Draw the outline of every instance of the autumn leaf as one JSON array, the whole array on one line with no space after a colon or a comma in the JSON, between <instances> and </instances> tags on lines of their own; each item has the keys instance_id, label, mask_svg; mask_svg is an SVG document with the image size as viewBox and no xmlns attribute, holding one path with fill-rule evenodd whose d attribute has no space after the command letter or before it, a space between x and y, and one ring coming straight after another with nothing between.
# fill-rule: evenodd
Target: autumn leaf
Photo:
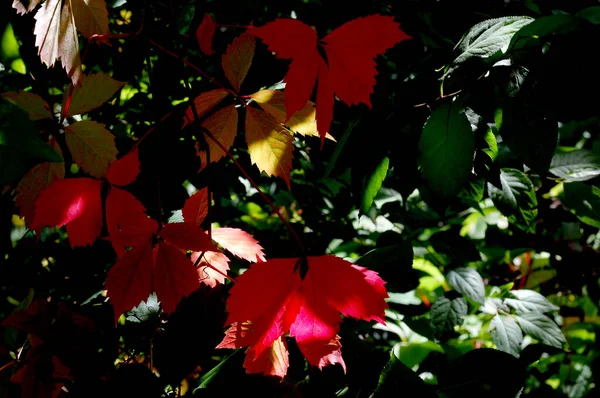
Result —
<instances>
[{"instance_id":1,"label":"autumn leaf","mask_svg":"<svg viewBox=\"0 0 600 398\"><path fill-rule=\"evenodd\" d=\"M34 351L34 355L28 355L26 364L11 376L10 381L21 385L21 398L57 398L61 392L61 389L67 379L71 379L69 368L63 364L57 356L51 354L49 350L39 349Z\"/></svg>"},{"instance_id":2,"label":"autumn leaf","mask_svg":"<svg viewBox=\"0 0 600 398\"><path fill-rule=\"evenodd\" d=\"M51 112L50 107L43 98L36 94L20 90L16 92L3 93L2 96L28 113L30 119L34 121L45 119L52 119L53 116Z\"/></svg>"},{"instance_id":3,"label":"autumn leaf","mask_svg":"<svg viewBox=\"0 0 600 398\"><path fill-rule=\"evenodd\" d=\"M293 138L289 132L281 126L279 122L269 115L257 109L247 107L245 126L248 149L252 163L257 165L258 168L268 174L283 178L287 185L290 186L290 171L292 166Z\"/></svg>"},{"instance_id":4,"label":"autumn leaf","mask_svg":"<svg viewBox=\"0 0 600 398\"><path fill-rule=\"evenodd\" d=\"M36 165L23 177L16 188L16 204L20 210L20 215L25 218L26 225L31 225L34 214L36 200L40 191L48 187L53 181L64 179L65 173L65 167L64 162L45 162ZM62 158L62 153L60 147L56 141L56 139L52 139L49 144Z\"/></svg>"},{"instance_id":5,"label":"autumn leaf","mask_svg":"<svg viewBox=\"0 0 600 398\"><path fill-rule=\"evenodd\" d=\"M259 244L250 234L240 229L234 228L212 228L212 239L215 241L225 249L235 255L250 262L265 261L265 257L263 252L263 248Z\"/></svg>"},{"instance_id":6,"label":"autumn leaf","mask_svg":"<svg viewBox=\"0 0 600 398\"><path fill-rule=\"evenodd\" d=\"M35 44L38 49L38 54L42 62L46 64L48 67L52 67L59 58L63 67L71 78L74 85L79 85L81 82L82 72L81 63L79 55L79 43L73 13L71 6L72 1L52 0L46 0L39 9L34 17L36 21L34 31L36 38Z\"/></svg>"},{"instance_id":7,"label":"autumn leaf","mask_svg":"<svg viewBox=\"0 0 600 398\"><path fill-rule=\"evenodd\" d=\"M289 356L286 343L284 338L280 336L273 343L270 347L257 356L254 356L252 352L247 353L243 366L246 370L248 374L256 374L256 373L283 378L287 374L287 370L289 366Z\"/></svg>"},{"instance_id":8,"label":"autumn leaf","mask_svg":"<svg viewBox=\"0 0 600 398\"><path fill-rule=\"evenodd\" d=\"M225 75L235 90L239 92L242 84L246 76L251 65L255 49L255 41L254 37L248 34L242 34L242 35L234 39L232 43L228 46L226 51L222 58L222 65Z\"/></svg>"},{"instance_id":9,"label":"autumn leaf","mask_svg":"<svg viewBox=\"0 0 600 398\"><path fill-rule=\"evenodd\" d=\"M263 110L275 118L279 122L287 126L293 132L305 136L314 136L319 137L317 130L315 115L316 113L313 102L308 101L303 108L295 113L287 120L283 91L275 90L261 90L249 96L249 97L255 100ZM336 141L328 132L325 138Z\"/></svg>"},{"instance_id":10,"label":"autumn leaf","mask_svg":"<svg viewBox=\"0 0 600 398\"><path fill-rule=\"evenodd\" d=\"M201 123L202 127L206 128L218 142L222 144L228 151L233 144L237 133L238 117L238 112L234 105L220 109L208 117ZM215 162L226 156L226 154L221 147L210 137L206 139L209 147L210 162ZM204 169L207 165L207 152L202 150L198 150L198 155L201 160L201 166L200 170Z\"/></svg>"},{"instance_id":11,"label":"autumn leaf","mask_svg":"<svg viewBox=\"0 0 600 398\"><path fill-rule=\"evenodd\" d=\"M62 110L63 118L79 114L83 114L99 107L111 98L125 83L114 79L106 74L101 72L90 75L86 75L82 76L82 80L80 86L70 87L65 91L65 95L63 99Z\"/></svg>"},{"instance_id":12,"label":"autumn leaf","mask_svg":"<svg viewBox=\"0 0 600 398\"><path fill-rule=\"evenodd\" d=\"M35 203L35 214L31 223L31 228L35 229L47 226L55 226L60 227L66 225L71 247L91 245L100 234L102 226L102 204L100 194L102 181L86 178L73 178L64 180L56 180L40 193Z\"/></svg>"},{"instance_id":13,"label":"autumn leaf","mask_svg":"<svg viewBox=\"0 0 600 398\"><path fill-rule=\"evenodd\" d=\"M22 15L31 11L38 5L41 0L13 0L13 2L12 7L17 10L17 13Z\"/></svg>"},{"instance_id":14,"label":"autumn leaf","mask_svg":"<svg viewBox=\"0 0 600 398\"><path fill-rule=\"evenodd\" d=\"M197 118L201 118L223 100L228 94L227 90L221 89L216 89L203 93L194 99L194 106L196 109ZM190 105L186 110L184 117L184 123L183 127L190 123L193 123L195 119L195 115L193 110Z\"/></svg>"},{"instance_id":15,"label":"autumn leaf","mask_svg":"<svg viewBox=\"0 0 600 398\"><path fill-rule=\"evenodd\" d=\"M201 283L214 288L218 284L224 284L229 266L229 258L221 252L206 251L198 264L197 269L198 279ZM193 252L191 256L191 260L195 265L202 252Z\"/></svg>"},{"instance_id":16,"label":"autumn leaf","mask_svg":"<svg viewBox=\"0 0 600 398\"><path fill-rule=\"evenodd\" d=\"M212 43L214 34L216 27L216 23L210 14L206 13L205 12L202 22L198 27L196 33L196 37L200 48L202 52L206 55L211 55L215 52L212 48Z\"/></svg>"},{"instance_id":17,"label":"autumn leaf","mask_svg":"<svg viewBox=\"0 0 600 398\"><path fill-rule=\"evenodd\" d=\"M108 170L110 164L116 160L117 150L115 146L114 137L105 127L103 124L89 120L84 120L70 125L65 128L65 136L66 142L75 162L86 172L96 178L101 178L105 176Z\"/></svg>"},{"instance_id":18,"label":"autumn leaf","mask_svg":"<svg viewBox=\"0 0 600 398\"><path fill-rule=\"evenodd\" d=\"M316 32L311 27L295 19L278 19L261 27L249 27L248 32L262 39L268 47L279 58L292 60L284 80L286 84L285 93L286 120L304 107L311 96L316 81L318 81L316 107L317 129L323 142L332 122L334 95L349 106L361 103L371 106L370 97L373 91L377 72L374 58L401 41L411 38L399 29L399 24L393 21L393 17L377 15L377 14L352 20L334 30L319 42ZM323 59L319 53L318 45L322 47L327 58Z\"/></svg>"},{"instance_id":19,"label":"autumn leaf","mask_svg":"<svg viewBox=\"0 0 600 398\"><path fill-rule=\"evenodd\" d=\"M208 188L204 188L197 191L189 197L186 201L182 210L182 215L185 222L200 226L204 220L208 213L209 202L208 193Z\"/></svg>"},{"instance_id":20,"label":"autumn leaf","mask_svg":"<svg viewBox=\"0 0 600 398\"><path fill-rule=\"evenodd\" d=\"M158 235L167 243L182 250L205 251L218 251L208 236L203 229L190 223L168 223L159 231Z\"/></svg>"},{"instance_id":21,"label":"autumn leaf","mask_svg":"<svg viewBox=\"0 0 600 398\"><path fill-rule=\"evenodd\" d=\"M235 323L249 325L246 331L236 336L235 342L228 342L236 347L249 346L247 353L257 358L279 338L288 332L290 336L295 337L299 347L309 362L315 366L323 366L329 363L341 363L341 355L337 354L339 346L335 341L342 315L384 323L384 311L387 307L385 300L387 293L384 287L385 282L374 272L348 262L340 258L330 255L300 259L275 259L257 263L237 278L237 283L232 287L227 303L228 316L226 324L231 325Z\"/></svg>"},{"instance_id":22,"label":"autumn leaf","mask_svg":"<svg viewBox=\"0 0 600 398\"><path fill-rule=\"evenodd\" d=\"M86 37L89 38L95 34L105 34L109 33L108 22L108 13L106 8L106 4L104 0L71 0L76 28Z\"/></svg>"},{"instance_id":23,"label":"autumn leaf","mask_svg":"<svg viewBox=\"0 0 600 398\"><path fill-rule=\"evenodd\" d=\"M133 182L140 172L139 155L136 147L135 149L113 163L108 169L106 177L110 184L120 186L124 186Z\"/></svg>"}]
</instances>

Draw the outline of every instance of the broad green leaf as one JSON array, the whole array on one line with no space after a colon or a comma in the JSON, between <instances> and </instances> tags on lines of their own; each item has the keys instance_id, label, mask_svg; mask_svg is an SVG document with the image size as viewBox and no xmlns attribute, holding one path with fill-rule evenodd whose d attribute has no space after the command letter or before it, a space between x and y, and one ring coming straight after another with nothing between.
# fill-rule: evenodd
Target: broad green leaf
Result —
<instances>
[{"instance_id":1,"label":"broad green leaf","mask_svg":"<svg viewBox=\"0 0 600 398\"><path fill-rule=\"evenodd\" d=\"M515 309L520 314L528 312L537 312L541 313L558 310L558 307L549 302L544 296L539 293L532 290L524 289L518 290L511 290L510 294L516 298L508 298L504 300L505 304Z\"/></svg>"},{"instance_id":2,"label":"broad green leaf","mask_svg":"<svg viewBox=\"0 0 600 398\"><path fill-rule=\"evenodd\" d=\"M245 128L246 132L246 140L251 161L262 171L271 176L281 177L290 187L290 172L292 165L292 154L294 149L292 136L278 121L268 114L255 108L247 107L246 112Z\"/></svg>"},{"instance_id":3,"label":"broad green leaf","mask_svg":"<svg viewBox=\"0 0 600 398\"><path fill-rule=\"evenodd\" d=\"M558 325L545 315L537 312L529 312L516 316L517 319L524 333L538 340L542 343L553 347L562 348L566 341L562 332Z\"/></svg>"},{"instance_id":4,"label":"broad green leaf","mask_svg":"<svg viewBox=\"0 0 600 398\"><path fill-rule=\"evenodd\" d=\"M52 119L53 117L49 106L43 98L36 94L20 90L17 92L13 92L3 93L2 96L28 113L31 120L35 121L45 119Z\"/></svg>"},{"instance_id":5,"label":"broad green leaf","mask_svg":"<svg viewBox=\"0 0 600 398\"><path fill-rule=\"evenodd\" d=\"M462 267L461 268L457 268L448 272L446 278L448 282L456 291L478 303L483 304L485 299L485 289L483 281L480 275L474 268Z\"/></svg>"},{"instance_id":6,"label":"broad green leaf","mask_svg":"<svg viewBox=\"0 0 600 398\"><path fill-rule=\"evenodd\" d=\"M402 396L406 391L410 391L410 396L417 396L421 398L434 398L436 395L417 374L405 365L399 358L399 351L403 349L397 344L390 352L390 359L383 370L380 376L376 391L374 392L373 397L379 397Z\"/></svg>"},{"instance_id":7,"label":"broad green leaf","mask_svg":"<svg viewBox=\"0 0 600 398\"><path fill-rule=\"evenodd\" d=\"M160 303L158 302L156 294L152 293L146 301L142 301L139 305L128 312L126 319L128 322L137 323L145 322L151 320L158 320L160 309Z\"/></svg>"},{"instance_id":8,"label":"broad green leaf","mask_svg":"<svg viewBox=\"0 0 600 398\"><path fill-rule=\"evenodd\" d=\"M462 297L458 297L451 299L441 295L433 304L431 308L431 315L430 322L436 338L441 339L453 331L455 326L462 325L464 318L467 314L468 308L466 300Z\"/></svg>"},{"instance_id":9,"label":"broad green leaf","mask_svg":"<svg viewBox=\"0 0 600 398\"><path fill-rule=\"evenodd\" d=\"M499 18L486 20L475 25L463 36L457 46L460 52L453 62L455 65L464 62L473 57L486 58L490 57L499 51L505 52L514 34L525 26L531 23L535 19L525 16L508 16Z\"/></svg>"},{"instance_id":10,"label":"broad green leaf","mask_svg":"<svg viewBox=\"0 0 600 398\"><path fill-rule=\"evenodd\" d=\"M524 336L513 316L495 315L490 322L489 330L492 336L492 338L498 349L518 357L521 349L521 345Z\"/></svg>"},{"instance_id":11,"label":"broad green leaf","mask_svg":"<svg viewBox=\"0 0 600 398\"><path fill-rule=\"evenodd\" d=\"M424 125L419 144L421 169L429 187L433 190L435 194L443 198L452 198L458 194L468 179L471 172L475 147L473 130L464 112L457 103L441 105L434 111Z\"/></svg>"},{"instance_id":12,"label":"broad green leaf","mask_svg":"<svg viewBox=\"0 0 600 398\"><path fill-rule=\"evenodd\" d=\"M89 38L95 34L105 34L109 33L108 20L108 13L106 7L105 0L71 0L73 10L73 14L76 28L86 37Z\"/></svg>"},{"instance_id":13,"label":"broad green leaf","mask_svg":"<svg viewBox=\"0 0 600 398\"><path fill-rule=\"evenodd\" d=\"M560 178L565 182L582 181L588 180L600 175L600 156L594 152L583 149L569 152L559 152L554 155L549 172Z\"/></svg>"},{"instance_id":14,"label":"broad green leaf","mask_svg":"<svg viewBox=\"0 0 600 398\"><path fill-rule=\"evenodd\" d=\"M488 128L484 136L484 142L486 143L486 147L482 148L482 150L490 159L493 162L496 158L498 154L498 149L496 137L494 133L492 128Z\"/></svg>"},{"instance_id":15,"label":"broad green leaf","mask_svg":"<svg viewBox=\"0 0 600 398\"><path fill-rule=\"evenodd\" d=\"M500 173L500 189L488 182L488 191L490 196L498 210L509 219L509 221L517 227L527 232L535 232L535 226L534 221L537 216L537 200L532 182L529 179L523 172L515 169L503 168Z\"/></svg>"},{"instance_id":16,"label":"broad green leaf","mask_svg":"<svg viewBox=\"0 0 600 398\"><path fill-rule=\"evenodd\" d=\"M576 13L575 15L580 18L584 19L595 25L596 25L600 24L600 6L593 6L581 10Z\"/></svg>"},{"instance_id":17,"label":"broad green leaf","mask_svg":"<svg viewBox=\"0 0 600 398\"><path fill-rule=\"evenodd\" d=\"M564 193L561 199L564 205L583 222L600 229L600 188L592 185L588 185L580 182L564 183Z\"/></svg>"},{"instance_id":18,"label":"broad green leaf","mask_svg":"<svg viewBox=\"0 0 600 398\"><path fill-rule=\"evenodd\" d=\"M16 182L35 165L42 162L62 162L62 157L45 142L41 139L39 131L29 117L27 113L5 99L0 97L0 184L6 184L12 182Z\"/></svg>"},{"instance_id":19,"label":"broad green leaf","mask_svg":"<svg viewBox=\"0 0 600 398\"><path fill-rule=\"evenodd\" d=\"M254 37L246 32L233 40L222 57L222 65L225 75L235 90L239 92L242 84L252 63L255 49L255 41Z\"/></svg>"},{"instance_id":20,"label":"broad green leaf","mask_svg":"<svg viewBox=\"0 0 600 398\"><path fill-rule=\"evenodd\" d=\"M381 161L375 168L371 174L367 176L366 183L362 193L362 197L360 211L363 214L367 213L371 207L374 199L382 185L383 182L386 178L389 166L389 157L384 157Z\"/></svg>"},{"instance_id":21,"label":"broad green leaf","mask_svg":"<svg viewBox=\"0 0 600 398\"><path fill-rule=\"evenodd\" d=\"M125 83L118 81L103 73L99 72L94 74L83 77L81 86L70 87L65 91L65 95L63 101L63 115L66 117L74 115L86 113L101 106L115 94ZM68 94L72 89L72 96L68 104Z\"/></svg>"},{"instance_id":22,"label":"broad green leaf","mask_svg":"<svg viewBox=\"0 0 600 398\"><path fill-rule=\"evenodd\" d=\"M580 22L579 18L566 14L556 14L554 15L546 16L535 19L530 23L522 26L520 30L513 35L508 46L509 51L517 50L521 48L526 48L527 38L541 39L551 35L562 34L575 30Z\"/></svg>"},{"instance_id":23,"label":"broad green leaf","mask_svg":"<svg viewBox=\"0 0 600 398\"><path fill-rule=\"evenodd\" d=\"M117 150L115 146L115 136L109 132L103 124L89 120L84 120L73 124L65 128L65 139L74 161L86 172L96 178L101 178L105 176L111 163L116 160Z\"/></svg>"}]
</instances>

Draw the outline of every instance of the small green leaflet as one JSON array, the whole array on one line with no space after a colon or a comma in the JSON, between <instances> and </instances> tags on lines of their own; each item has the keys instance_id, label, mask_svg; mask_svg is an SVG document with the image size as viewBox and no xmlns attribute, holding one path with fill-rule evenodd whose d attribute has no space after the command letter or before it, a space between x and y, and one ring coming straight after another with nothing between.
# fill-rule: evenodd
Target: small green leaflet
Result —
<instances>
[{"instance_id":1,"label":"small green leaflet","mask_svg":"<svg viewBox=\"0 0 600 398\"><path fill-rule=\"evenodd\" d=\"M500 189L488 182L488 192L496 207L500 212L508 218L510 222L518 228L527 232L535 232L535 226L534 221L537 216L537 200L532 182L529 179L524 173L516 169L506 168L502 168L500 175Z\"/></svg>"},{"instance_id":2,"label":"small green leaflet","mask_svg":"<svg viewBox=\"0 0 600 398\"><path fill-rule=\"evenodd\" d=\"M548 301L544 296L537 292L526 289L519 290L513 290L509 293L516 298L508 298L504 300L505 304L513 308L519 314L530 312L534 312L543 313L558 310L559 308Z\"/></svg>"},{"instance_id":3,"label":"small green leaflet","mask_svg":"<svg viewBox=\"0 0 600 398\"><path fill-rule=\"evenodd\" d=\"M545 315L537 312L530 312L515 317L524 333L534 338L547 345L559 348L563 348L563 346L566 342L564 335L558 325Z\"/></svg>"},{"instance_id":4,"label":"small green leaflet","mask_svg":"<svg viewBox=\"0 0 600 398\"><path fill-rule=\"evenodd\" d=\"M600 156L594 152L583 149L569 152L557 152L552 159L549 172L565 182L585 181L594 178L600 174Z\"/></svg>"},{"instance_id":5,"label":"small green leaflet","mask_svg":"<svg viewBox=\"0 0 600 398\"><path fill-rule=\"evenodd\" d=\"M524 337L520 327L513 316L495 315L492 319L489 326L489 330L492 336L492 338L498 349L518 357L520 352L522 342Z\"/></svg>"},{"instance_id":6,"label":"small green leaflet","mask_svg":"<svg viewBox=\"0 0 600 398\"><path fill-rule=\"evenodd\" d=\"M583 222L600 229L600 188L580 182L564 183L564 193L561 198L563 204Z\"/></svg>"},{"instance_id":7,"label":"small green leaflet","mask_svg":"<svg viewBox=\"0 0 600 398\"><path fill-rule=\"evenodd\" d=\"M384 157L374 170L372 174L368 177L363 193L360 210L362 214L366 214L371 207L373 203L374 199L387 175L388 170L389 166L389 157Z\"/></svg>"},{"instance_id":8,"label":"small green leaflet","mask_svg":"<svg viewBox=\"0 0 600 398\"><path fill-rule=\"evenodd\" d=\"M437 299L433 304L431 308L431 316L430 323L435 337L441 340L446 336L453 331L455 326L462 325L464 317L467 315L468 307L466 301L463 297L459 297L452 299L442 296Z\"/></svg>"},{"instance_id":9,"label":"small green leaflet","mask_svg":"<svg viewBox=\"0 0 600 398\"><path fill-rule=\"evenodd\" d=\"M478 303L483 304L485 296L485 289L483 280L479 274L475 269L465 267L461 267L450 271L447 275L448 282L456 291Z\"/></svg>"}]
</instances>

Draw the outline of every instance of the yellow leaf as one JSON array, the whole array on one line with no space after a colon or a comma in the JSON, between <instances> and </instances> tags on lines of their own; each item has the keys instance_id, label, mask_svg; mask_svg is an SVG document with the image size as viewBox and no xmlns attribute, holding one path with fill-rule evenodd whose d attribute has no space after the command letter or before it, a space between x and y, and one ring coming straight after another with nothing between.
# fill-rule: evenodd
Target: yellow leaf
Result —
<instances>
[{"instance_id":1,"label":"yellow leaf","mask_svg":"<svg viewBox=\"0 0 600 398\"><path fill-rule=\"evenodd\" d=\"M108 14L104 0L70 0L72 5L75 24L77 28L81 33L88 38L95 34L105 34L109 33L108 22Z\"/></svg>"},{"instance_id":2,"label":"yellow leaf","mask_svg":"<svg viewBox=\"0 0 600 398\"><path fill-rule=\"evenodd\" d=\"M84 120L66 127L65 132L66 143L72 155L74 161L86 172L96 178L102 178L106 175L109 165L116 160L117 150L115 146L114 137L105 127L103 124L89 120Z\"/></svg>"},{"instance_id":3,"label":"yellow leaf","mask_svg":"<svg viewBox=\"0 0 600 398\"><path fill-rule=\"evenodd\" d=\"M246 138L248 149L252 163L257 165L258 168L268 174L283 178L289 188L290 186L290 171L292 166L293 138L289 132L276 120L270 115L255 108L247 107L245 124Z\"/></svg>"},{"instance_id":4,"label":"yellow leaf","mask_svg":"<svg viewBox=\"0 0 600 398\"><path fill-rule=\"evenodd\" d=\"M34 31L36 38L35 44L38 49L38 54L42 62L49 67L53 66L56 60L60 58L63 67L71 78L74 85L80 84L82 72L81 63L79 55L79 44L72 10L70 1L65 1L63 6L63 0L46 0L39 9L34 17L36 21Z\"/></svg>"},{"instance_id":5,"label":"yellow leaf","mask_svg":"<svg viewBox=\"0 0 600 398\"><path fill-rule=\"evenodd\" d=\"M45 102L43 98L36 94L20 90L16 92L3 93L2 96L21 108L27 112L31 120L35 121L45 119L52 119L52 114L49 105Z\"/></svg>"},{"instance_id":6,"label":"yellow leaf","mask_svg":"<svg viewBox=\"0 0 600 398\"><path fill-rule=\"evenodd\" d=\"M125 83L114 79L101 72L90 75L82 75L81 86L70 87L65 91L65 95L63 99L63 116L66 117L79 114L83 114L99 107L112 97ZM67 95L71 92L71 98L69 103L67 103L69 99Z\"/></svg>"},{"instance_id":7,"label":"yellow leaf","mask_svg":"<svg viewBox=\"0 0 600 398\"><path fill-rule=\"evenodd\" d=\"M227 150L231 147L235 139L237 133L238 113L234 104L217 111L203 121L202 126L208 130ZM227 154L208 136L206 140L208 144L210 156L210 162L216 162ZM198 151L201 161L201 170L207 166L206 151Z\"/></svg>"},{"instance_id":8,"label":"yellow leaf","mask_svg":"<svg viewBox=\"0 0 600 398\"><path fill-rule=\"evenodd\" d=\"M315 104L310 101L299 111L293 114L291 118L286 123L286 111L284 101L284 96L283 92L276 90L261 90L249 96L257 102L261 107L264 110L272 116L279 122L289 127L291 131L304 136L312 136L319 137L316 126L315 111ZM335 142L335 140L328 132L325 137Z\"/></svg>"},{"instance_id":9,"label":"yellow leaf","mask_svg":"<svg viewBox=\"0 0 600 398\"><path fill-rule=\"evenodd\" d=\"M245 33L233 40L232 44L229 45L225 53L222 57L222 66L227 78L235 90L239 91L251 65L255 49L255 40L252 35Z\"/></svg>"}]
</instances>

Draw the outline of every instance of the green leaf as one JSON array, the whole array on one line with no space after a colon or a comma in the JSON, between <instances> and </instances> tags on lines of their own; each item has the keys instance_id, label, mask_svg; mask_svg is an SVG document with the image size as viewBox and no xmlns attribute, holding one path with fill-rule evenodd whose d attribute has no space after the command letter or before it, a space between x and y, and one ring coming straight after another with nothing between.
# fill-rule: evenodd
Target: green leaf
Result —
<instances>
[{"instance_id":1,"label":"green leaf","mask_svg":"<svg viewBox=\"0 0 600 398\"><path fill-rule=\"evenodd\" d=\"M463 37L457 45L460 53L452 63L456 65L466 61L474 57L485 58L490 57L500 50L503 54L508 47L513 35L525 26L533 22L533 18L525 16L509 16L500 18L486 20L479 23L472 27Z\"/></svg>"},{"instance_id":2,"label":"green leaf","mask_svg":"<svg viewBox=\"0 0 600 398\"><path fill-rule=\"evenodd\" d=\"M525 289L513 290L509 293L516 298L508 298L504 300L505 304L515 309L520 314L530 312L536 312L541 313L558 310L559 308L551 303L541 294L532 290Z\"/></svg>"},{"instance_id":3,"label":"green leaf","mask_svg":"<svg viewBox=\"0 0 600 398\"><path fill-rule=\"evenodd\" d=\"M418 375L399 360L398 351L402 348L397 344L390 352L390 359L381 373L376 391L374 392L373 397L379 397L400 396L409 390L412 396L417 396L421 398L436 398L435 394Z\"/></svg>"},{"instance_id":4,"label":"green leaf","mask_svg":"<svg viewBox=\"0 0 600 398\"><path fill-rule=\"evenodd\" d=\"M553 347L562 348L566 341L564 336L561 330L556 323L546 316L537 312L529 312L516 317L524 333L538 340L543 343Z\"/></svg>"},{"instance_id":5,"label":"green leaf","mask_svg":"<svg viewBox=\"0 0 600 398\"><path fill-rule=\"evenodd\" d=\"M571 183L564 184L564 192L561 198L563 204L583 222L600 229L600 188L579 182L573 182Z\"/></svg>"},{"instance_id":6,"label":"green leaf","mask_svg":"<svg viewBox=\"0 0 600 398\"><path fill-rule=\"evenodd\" d=\"M160 310L160 303L158 302L156 294L152 293L147 300L142 302L136 307L129 311L126 319L128 322L139 323L154 319L158 319L158 317Z\"/></svg>"},{"instance_id":7,"label":"green leaf","mask_svg":"<svg viewBox=\"0 0 600 398\"><path fill-rule=\"evenodd\" d=\"M462 325L464 317L467 315L468 308L466 300L462 297L458 297L451 299L441 295L433 304L431 308L431 316L430 323L436 338L441 339L454 331L454 327L457 326Z\"/></svg>"},{"instance_id":8,"label":"green leaf","mask_svg":"<svg viewBox=\"0 0 600 398\"><path fill-rule=\"evenodd\" d=\"M214 367L200 378L199 382L199 386L193 391L193 395L202 394L202 390L208 388L210 385L232 357L236 355L237 353L242 351L240 347L228 356L223 359L219 364Z\"/></svg>"},{"instance_id":9,"label":"green leaf","mask_svg":"<svg viewBox=\"0 0 600 398\"><path fill-rule=\"evenodd\" d=\"M0 98L0 185L18 181L27 171L37 164L45 161L56 162L62 162L62 157L45 142L41 139L39 130L35 127L34 123L30 120L28 114L17 106L11 103L4 98Z\"/></svg>"},{"instance_id":10,"label":"green leaf","mask_svg":"<svg viewBox=\"0 0 600 398\"><path fill-rule=\"evenodd\" d=\"M548 36L568 33L578 28L580 20L577 18L567 14L556 14L535 19L534 21L521 27L521 29L513 35L508 47L510 51L515 51L527 47L527 38L540 39L545 38Z\"/></svg>"},{"instance_id":11,"label":"green leaf","mask_svg":"<svg viewBox=\"0 0 600 398\"><path fill-rule=\"evenodd\" d=\"M451 286L460 293L478 303L483 304L485 299L485 289L483 281L480 275L474 268L462 267L449 271L446 277Z\"/></svg>"},{"instance_id":12,"label":"green leaf","mask_svg":"<svg viewBox=\"0 0 600 398\"><path fill-rule=\"evenodd\" d=\"M549 172L560 178L565 182L582 181L588 180L600 175L600 156L589 150L582 149L564 153L560 151L554 155Z\"/></svg>"},{"instance_id":13,"label":"green leaf","mask_svg":"<svg viewBox=\"0 0 600 398\"><path fill-rule=\"evenodd\" d=\"M586 20L595 25L596 25L600 24L600 6L593 6L581 10L575 14L578 17Z\"/></svg>"},{"instance_id":14,"label":"green leaf","mask_svg":"<svg viewBox=\"0 0 600 398\"><path fill-rule=\"evenodd\" d=\"M451 198L456 196L461 190L471 174L475 146L473 131L464 111L457 103L441 105L430 116L424 126L419 144L421 169L429 187L433 190L435 194L443 198Z\"/></svg>"},{"instance_id":15,"label":"green leaf","mask_svg":"<svg viewBox=\"0 0 600 398\"><path fill-rule=\"evenodd\" d=\"M521 344L524 337L520 328L513 316L495 315L490 322L489 330L492 336L492 340L496 345L498 349L505 352L518 357L521 349Z\"/></svg>"},{"instance_id":16,"label":"green leaf","mask_svg":"<svg viewBox=\"0 0 600 398\"><path fill-rule=\"evenodd\" d=\"M360 210L362 214L366 214L371 207L374 199L387 175L388 170L389 166L389 157L384 157L381 161L375 168L370 176L368 176L366 182L365 187L362 194L362 198Z\"/></svg>"},{"instance_id":17,"label":"green leaf","mask_svg":"<svg viewBox=\"0 0 600 398\"><path fill-rule=\"evenodd\" d=\"M188 1L180 6L182 7L177 14L178 15L177 20L177 27L180 34L184 35L188 32L191 25L193 21L195 13L195 1Z\"/></svg>"},{"instance_id":18,"label":"green leaf","mask_svg":"<svg viewBox=\"0 0 600 398\"><path fill-rule=\"evenodd\" d=\"M535 232L535 226L534 221L537 216L537 199L535 195L533 184L525 174L518 170L509 168L502 168L500 175L500 180L501 188L496 187L488 182L488 192L496 207L499 211L509 219L509 221L517 227L527 232Z\"/></svg>"}]
</instances>

